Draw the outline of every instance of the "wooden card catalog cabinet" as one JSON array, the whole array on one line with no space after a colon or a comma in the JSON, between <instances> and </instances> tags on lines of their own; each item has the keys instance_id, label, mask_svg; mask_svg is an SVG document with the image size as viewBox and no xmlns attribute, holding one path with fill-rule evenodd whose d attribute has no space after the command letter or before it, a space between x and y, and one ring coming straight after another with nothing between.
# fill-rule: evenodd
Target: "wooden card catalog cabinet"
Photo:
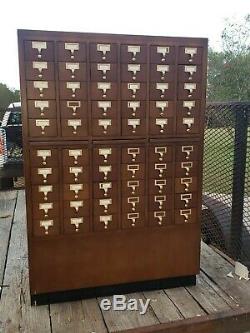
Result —
<instances>
[{"instance_id":1,"label":"wooden card catalog cabinet","mask_svg":"<svg viewBox=\"0 0 250 333\"><path fill-rule=\"evenodd\" d=\"M200 222L201 212L201 183L207 55L207 39L182 38L51 32L19 30L19 47L26 188L31 301L40 304L65 299L115 294L172 286L194 284L199 270Z\"/></svg>"}]
</instances>

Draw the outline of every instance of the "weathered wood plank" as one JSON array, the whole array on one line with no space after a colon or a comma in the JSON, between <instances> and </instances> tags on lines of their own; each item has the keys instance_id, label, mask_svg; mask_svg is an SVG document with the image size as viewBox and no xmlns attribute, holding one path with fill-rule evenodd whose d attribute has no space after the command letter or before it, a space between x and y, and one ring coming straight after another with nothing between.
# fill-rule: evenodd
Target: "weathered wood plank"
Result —
<instances>
[{"instance_id":1,"label":"weathered wood plank","mask_svg":"<svg viewBox=\"0 0 250 333\"><path fill-rule=\"evenodd\" d=\"M11 227L13 219L15 206L16 203L17 191L9 191L5 192L0 192L0 300L1 298L1 286L3 282L4 268L5 266L9 240Z\"/></svg>"},{"instance_id":2,"label":"weathered wood plank","mask_svg":"<svg viewBox=\"0 0 250 333\"><path fill-rule=\"evenodd\" d=\"M151 307L149 307L146 313L142 315L137 311L130 311L126 310L122 311L115 311L111 309L106 311L101 310L107 327L109 332L114 332L127 329L151 325L158 324L159 322ZM125 295L127 299L137 299L135 300L142 299L145 303L145 296L141 293L133 293ZM99 305L102 299L103 298L98 298ZM112 301L112 297L106 297L111 301Z\"/></svg>"},{"instance_id":3,"label":"weathered wood plank","mask_svg":"<svg viewBox=\"0 0 250 333\"><path fill-rule=\"evenodd\" d=\"M50 305L50 309L52 328L53 333L84 332L99 332L106 333L107 331L97 300L98 299L91 299L80 301L67 303L53 304Z\"/></svg>"},{"instance_id":4,"label":"weathered wood plank","mask_svg":"<svg viewBox=\"0 0 250 333\"><path fill-rule=\"evenodd\" d=\"M166 289L165 291L168 296L175 305L179 310L185 319L186 318L190 318L192 317L205 315L206 313L200 306L192 297L184 287L178 287L180 288Z\"/></svg>"},{"instance_id":5,"label":"weathered wood plank","mask_svg":"<svg viewBox=\"0 0 250 333\"><path fill-rule=\"evenodd\" d=\"M201 267L205 274L216 284L234 300L241 306L250 306L250 286L248 281L244 280L240 280L237 278L232 279L232 278L227 277L227 274L232 271L234 271L234 267L217 253L212 250L209 246L202 242L201 251Z\"/></svg>"},{"instance_id":6,"label":"weathered wood plank","mask_svg":"<svg viewBox=\"0 0 250 333\"><path fill-rule=\"evenodd\" d=\"M48 306L34 307L30 307L30 300L28 282L27 251L26 226L25 201L24 191L19 191L18 194L16 207L13 224L5 274L4 279L4 284L9 286L8 288L4 288L0 304L0 331L7 333L20 332L18 331L44 333L51 332Z\"/></svg>"}]
</instances>

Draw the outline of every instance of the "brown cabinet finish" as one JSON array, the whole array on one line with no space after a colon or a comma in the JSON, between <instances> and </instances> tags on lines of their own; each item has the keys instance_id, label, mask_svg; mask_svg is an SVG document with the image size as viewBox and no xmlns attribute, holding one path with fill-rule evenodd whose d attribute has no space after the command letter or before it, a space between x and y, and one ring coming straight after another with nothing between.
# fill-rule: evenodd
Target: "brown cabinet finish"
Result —
<instances>
[{"instance_id":1,"label":"brown cabinet finish","mask_svg":"<svg viewBox=\"0 0 250 333\"><path fill-rule=\"evenodd\" d=\"M113 286L113 293L121 293L120 285L158 280L165 281L169 278L192 277L199 272L200 219L201 213L201 176L206 79L207 40L198 38L183 38L35 31L19 30L19 49L26 187L31 300L37 300L40 295L54 292L90 288L98 293L99 287Z\"/></svg>"}]
</instances>

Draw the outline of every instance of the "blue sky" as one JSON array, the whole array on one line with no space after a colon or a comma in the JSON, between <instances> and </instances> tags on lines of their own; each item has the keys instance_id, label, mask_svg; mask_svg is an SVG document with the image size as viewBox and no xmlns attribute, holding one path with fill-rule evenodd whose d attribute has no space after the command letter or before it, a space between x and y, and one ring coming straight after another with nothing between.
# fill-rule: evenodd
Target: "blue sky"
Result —
<instances>
[{"instance_id":1,"label":"blue sky","mask_svg":"<svg viewBox=\"0 0 250 333\"><path fill-rule=\"evenodd\" d=\"M2 0L1 6L0 37L1 48L0 57L0 82L4 83L13 88L19 88L18 58L17 49L17 29L30 29L87 32L97 32L176 36L208 37L212 47L220 48L220 35L225 23L225 18L229 17L239 19L250 12L250 0L221 0L217 1L187 0L170 1L166 0L127 0L123 1L115 0L76 0L72 1L58 0L21 0L8 1Z\"/></svg>"}]
</instances>

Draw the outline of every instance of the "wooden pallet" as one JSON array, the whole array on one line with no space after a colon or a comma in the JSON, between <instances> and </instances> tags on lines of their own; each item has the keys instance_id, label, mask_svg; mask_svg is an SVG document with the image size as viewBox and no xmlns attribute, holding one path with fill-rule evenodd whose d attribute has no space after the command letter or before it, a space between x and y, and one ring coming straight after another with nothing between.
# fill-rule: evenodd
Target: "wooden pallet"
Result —
<instances>
[{"instance_id":1,"label":"wooden pallet","mask_svg":"<svg viewBox=\"0 0 250 333\"><path fill-rule=\"evenodd\" d=\"M90 299L81 301L34 307L30 306L27 257L26 220L25 207L25 196L24 191L18 191L0 192L0 283L2 287L0 293L0 333L28 332L42 333L51 332L79 332L83 333L134 332L138 333L143 332L200 333L247 332L250 328L250 282L226 277L229 272L234 270L231 262L208 246L203 243L201 249L201 272L196 286L131 294L126 296L134 298L152 298L151 305L144 316L135 311L102 311L100 307L100 299Z\"/></svg>"}]
</instances>

